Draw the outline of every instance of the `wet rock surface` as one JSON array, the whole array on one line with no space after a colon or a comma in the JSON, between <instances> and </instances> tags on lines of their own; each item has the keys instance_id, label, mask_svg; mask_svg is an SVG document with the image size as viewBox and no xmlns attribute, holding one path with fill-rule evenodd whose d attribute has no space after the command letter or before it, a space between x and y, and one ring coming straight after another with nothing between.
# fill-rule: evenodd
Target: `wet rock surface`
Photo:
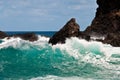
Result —
<instances>
[{"instance_id":1,"label":"wet rock surface","mask_svg":"<svg viewBox=\"0 0 120 80\"><path fill-rule=\"evenodd\" d=\"M34 33L27 33L21 34L9 35L7 33L0 31L0 39L2 39L6 37L9 37L6 39L10 39L10 37L19 37L24 40L34 41L38 40L38 36Z\"/></svg>"},{"instance_id":2,"label":"wet rock surface","mask_svg":"<svg viewBox=\"0 0 120 80\"><path fill-rule=\"evenodd\" d=\"M11 36L15 37L19 37L23 39L24 40L34 41L38 40L38 36L34 33L26 33L24 34L16 34Z\"/></svg>"},{"instance_id":3,"label":"wet rock surface","mask_svg":"<svg viewBox=\"0 0 120 80\"><path fill-rule=\"evenodd\" d=\"M5 32L1 31L0 32L0 39L2 39L8 36L7 35Z\"/></svg>"}]
</instances>

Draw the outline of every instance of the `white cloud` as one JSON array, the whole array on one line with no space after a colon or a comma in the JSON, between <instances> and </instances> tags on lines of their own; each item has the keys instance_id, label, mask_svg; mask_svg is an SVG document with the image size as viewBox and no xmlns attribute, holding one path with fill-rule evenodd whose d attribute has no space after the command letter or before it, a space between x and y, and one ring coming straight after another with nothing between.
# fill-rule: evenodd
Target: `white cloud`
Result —
<instances>
[{"instance_id":1,"label":"white cloud","mask_svg":"<svg viewBox=\"0 0 120 80\"><path fill-rule=\"evenodd\" d=\"M91 9L92 8L96 6L95 1L97 0L0 0L0 13L1 11L0 18L0 22L4 21L3 22L3 26L7 23L9 23L9 26L12 26L21 25L16 23L22 23L23 26L30 25L28 26L37 25L37 26L42 24L43 24L43 26L49 25L56 26L56 25L64 22L61 22L68 19L69 18L74 17L78 18L83 19L84 14L86 17L85 13L88 13L87 10L90 14L93 10L93 9L91 10ZM49 22L57 22L55 23L57 24L53 25ZM80 22L83 21L82 19ZM79 17L83 16L82 17L82 18ZM26 23L23 22L26 21ZM42 23L45 22L45 24ZM84 12L85 10L86 12ZM40 23L41 21L41 24ZM58 26L59 28L59 25ZM90 10L89 12L90 9L91 11Z\"/></svg>"},{"instance_id":2,"label":"white cloud","mask_svg":"<svg viewBox=\"0 0 120 80\"><path fill-rule=\"evenodd\" d=\"M80 5L74 5L72 6L67 7L70 9L79 10L83 7Z\"/></svg>"},{"instance_id":3,"label":"white cloud","mask_svg":"<svg viewBox=\"0 0 120 80\"><path fill-rule=\"evenodd\" d=\"M74 10L87 10L89 8L97 7L96 6L95 0L90 1L92 0L87 1L89 0L79 0L79 2L78 0L76 4L69 5L68 8Z\"/></svg>"},{"instance_id":4,"label":"white cloud","mask_svg":"<svg viewBox=\"0 0 120 80\"><path fill-rule=\"evenodd\" d=\"M68 13L72 11L70 10L79 10L89 8L91 7L91 4L93 6L90 1L94 2L92 1L94 0L71 0L67 1L63 0L45 0L47 1L43 0L6 0L8 1L4 0L1 0L0 3L1 4L3 5L1 7L0 5L0 10L3 9L5 9L1 11L2 15L7 15L8 12L9 13L11 14L8 14L8 16L11 15L27 15L31 16L29 15L34 16L32 15L36 16L35 15L40 17L41 16L54 15L56 12L56 16L58 14L62 14L63 12L63 16L66 12Z\"/></svg>"},{"instance_id":5,"label":"white cloud","mask_svg":"<svg viewBox=\"0 0 120 80\"><path fill-rule=\"evenodd\" d=\"M34 8L36 9L32 8L34 9L30 9L27 14L34 16L46 16L48 12L46 11L48 10L42 9L38 9Z\"/></svg>"}]
</instances>

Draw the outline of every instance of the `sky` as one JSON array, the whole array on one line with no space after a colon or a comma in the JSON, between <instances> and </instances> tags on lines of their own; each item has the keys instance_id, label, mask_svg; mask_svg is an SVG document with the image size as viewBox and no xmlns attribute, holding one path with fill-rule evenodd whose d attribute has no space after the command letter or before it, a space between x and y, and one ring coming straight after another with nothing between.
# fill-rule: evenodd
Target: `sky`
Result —
<instances>
[{"instance_id":1,"label":"sky","mask_svg":"<svg viewBox=\"0 0 120 80\"><path fill-rule=\"evenodd\" d=\"M86 27L90 25L92 21L95 16L96 9L97 7L96 0L0 0L0 30L5 31L57 31L65 25L67 21L68 21L72 18L76 18L77 23L80 25L80 30L84 31Z\"/></svg>"}]
</instances>

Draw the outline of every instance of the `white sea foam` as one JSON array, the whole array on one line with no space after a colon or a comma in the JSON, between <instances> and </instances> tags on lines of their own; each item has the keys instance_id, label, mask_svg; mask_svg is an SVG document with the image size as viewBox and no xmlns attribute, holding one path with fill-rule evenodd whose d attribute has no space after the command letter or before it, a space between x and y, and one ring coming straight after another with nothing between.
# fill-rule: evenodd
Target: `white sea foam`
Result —
<instances>
[{"instance_id":1,"label":"white sea foam","mask_svg":"<svg viewBox=\"0 0 120 80\"><path fill-rule=\"evenodd\" d=\"M68 57L72 57L77 60L77 63L80 67L83 63L81 62L87 63L85 64L89 63L93 66L98 67L104 71L100 71L96 72L96 73L100 74L104 77L104 74L105 76L106 78L106 73L110 78L110 75L114 74L113 78L114 77L118 77L119 79L120 73L120 47L114 47L108 44L104 44L100 42L94 41L87 41L83 39L79 39L75 37L69 38L71 39L66 39L66 40L65 44L57 44L52 46L51 44L48 44L49 38L47 37L41 36L37 36L40 38L37 41L31 42L23 40L19 38L13 38L13 37L9 39L5 38L1 44L0 42L0 49L2 49L6 48L11 47L23 50L23 49L27 49L29 52L29 49L34 49L34 47L39 49L40 50L44 49L46 51L51 51L50 55L51 54L52 55L56 53L57 53L57 49L60 50L61 54L60 52L59 54L67 55ZM29 79L32 80L100 80L98 79L85 78L79 77L65 77L51 76L52 75L44 77L40 77ZM62 70L65 71L65 68L64 68L59 65L55 65L57 68ZM0 64L0 71L2 71L4 69L2 64L1 66ZM62 65L68 65L69 63L68 61L68 64L63 62ZM71 69L73 68L74 70L74 67L71 67ZM117 58L116 56L117 54Z\"/></svg>"},{"instance_id":2,"label":"white sea foam","mask_svg":"<svg viewBox=\"0 0 120 80\"><path fill-rule=\"evenodd\" d=\"M29 79L30 80L100 80L98 79L92 79L88 78L76 77L75 76L71 77L61 77L49 75L45 77L40 77Z\"/></svg>"},{"instance_id":3,"label":"white sea foam","mask_svg":"<svg viewBox=\"0 0 120 80\"><path fill-rule=\"evenodd\" d=\"M92 36L91 39L94 40L99 39L104 40L106 38L102 36L101 37L93 36Z\"/></svg>"},{"instance_id":4,"label":"white sea foam","mask_svg":"<svg viewBox=\"0 0 120 80\"><path fill-rule=\"evenodd\" d=\"M120 70L120 67L116 65L109 63L111 62L120 61L120 58L114 58L111 56L115 54L120 55L120 47L112 47L112 46L108 44L104 44L100 42L95 41L91 41L89 42L85 40L76 38L74 37L75 38L67 39L65 44L58 44L53 46L53 49L56 49L57 48L61 50L62 51L66 51L68 55L69 54L71 56L72 56L77 59L81 62L81 61L94 64L96 66L100 67L100 65L105 68L110 69Z\"/></svg>"},{"instance_id":5,"label":"white sea foam","mask_svg":"<svg viewBox=\"0 0 120 80\"><path fill-rule=\"evenodd\" d=\"M48 44L49 38L47 37L41 36L37 36L40 38L37 41L31 42L23 40L19 38L13 38L13 37L9 39L6 38L2 40L4 41L0 44L0 49L10 47L10 46L14 48L24 49L28 49L32 46L37 46L39 50L40 49L45 48L49 46L54 52L57 48L58 50L59 48L62 53L60 54L68 54L70 56L74 57L74 58L79 60L82 61L89 63L91 63L95 65L101 65L105 67L110 69L116 67L116 64L115 66L109 63L110 62L120 61L120 58L114 58L111 56L115 54L120 55L120 47L112 47L111 45L100 43L102 42L92 41L88 41L81 39L79 39L75 37L69 38L71 39L66 39L66 43L64 44L57 44L53 46L50 44ZM120 70L119 66L117 69Z\"/></svg>"},{"instance_id":6,"label":"white sea foam","mask_svg":"<svg viewBox=\"0 0 120 80\"><path fill-rule=\"evenodd\" d=\"M118 80L120 79L115 77L117 76L114 76L110 78L110 77L102 79L100 78L88 78L75 76L71 77L62 77L50 75L49 75L45 77L39 77L28 79L29 80Z\"/></svg>"},{"instance_id":7,"label":"white sea foam","mask_svg":"<svg viewBox=\"0 0 120 80\"><path fill-rule=\"evenodd\" d=\"M27 49L29 48L30 45L38 45L43 45L48 42L49 38L47 37L42 36L38 36L38 40L33 42L31 42L27 40L22 40L21 38L17 37L16 38L14 37L8 38L10 39L6 38L2 39L3 42L0 44L0 50L2 48L6 48L12 46L10 47L17 48L22 48L23 50L23 45L25 49ZM31 44L29 45L27 44ZM27 48L25 48L25 47L26 47Z\"/></svg>"},{"instance_id":8,"label":"white sea foam","mask_svg":"<svg viewBox=\"0 0 120 80\"><path fill-rule=\"evenodd\" d=\"M13 38L13 37L9 39L6 38L2 40L4 41L0 44L0 50L2 48L6 48L10 46L14 47L14 48L18 46L16 45L20 45L21 41L21 39L19 38Z\"/></svg>"}]
</instances>

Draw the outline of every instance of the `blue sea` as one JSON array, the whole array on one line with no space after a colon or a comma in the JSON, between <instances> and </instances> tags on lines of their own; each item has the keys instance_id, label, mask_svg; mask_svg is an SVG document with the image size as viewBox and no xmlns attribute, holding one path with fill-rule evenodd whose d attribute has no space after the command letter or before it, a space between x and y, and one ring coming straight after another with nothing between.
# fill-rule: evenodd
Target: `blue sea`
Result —
<instances>
[{"instance_id":1,"label":"blue sea","mask_svg":"<svg viewBox=\"0 0 120 80\"><path fill-rule=\"evenodd\" d=\"M120 47L114 47L108 44L104 44L100 42L94 41L89 41L89 42L83 39L79 39L75 37L72 37L66 40L65 44L58 44L54 45L48 44L49 38L56 32L50 32L46 31L48 32L34 32L38 35L39 39L37 41L31 42L23 40L19 38L15 38L13 37L9 39L5 38L1 40L0 41L0 80L120 80ZM19 33L17 34L27 33L25 32L6 32L11 35Z\"/></svg>"}]
</instances>

